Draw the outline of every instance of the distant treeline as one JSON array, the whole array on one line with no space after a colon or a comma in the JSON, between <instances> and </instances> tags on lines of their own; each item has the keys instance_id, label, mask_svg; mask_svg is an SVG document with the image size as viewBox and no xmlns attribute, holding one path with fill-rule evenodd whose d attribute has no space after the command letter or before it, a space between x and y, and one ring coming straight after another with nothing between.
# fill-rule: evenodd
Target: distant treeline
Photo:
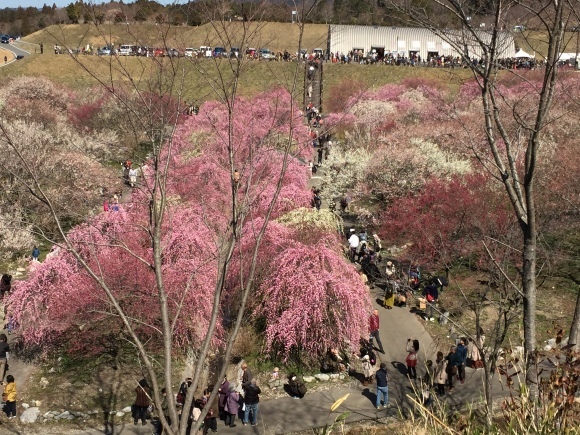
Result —
<instances>
[{"instance_id":1,"label":"distant treeline","mask_svg":"<svg viewBox=\"0 0 580 435\"><path fill-rule=\"evenodd\" d=\"M240 20L287 22L292 20L292 11L296 10L302 21L310 23L378 25L404 25L405 21L392 5L391 0L305 0L309 3L296 5L283 1L254 2L234 1L229 3L207 0L191 1L187 3L164 6L154 1L142 0L125 3L123 0L98 4L81 0L62 8L46 5L41 8L8 8L0 9L0 32L17 36L24 36L54 24L71 24L93 22L106 23L142 22L147 21L177 25L200 25L213 20ZM436 15L442 26L454 26L453 18L441 10ZM431 12L437 6L432 2L425 0L415 0ZM485 14L485 4L478 0L473 0L475 9Z\"/></svg>"}]
</instances>

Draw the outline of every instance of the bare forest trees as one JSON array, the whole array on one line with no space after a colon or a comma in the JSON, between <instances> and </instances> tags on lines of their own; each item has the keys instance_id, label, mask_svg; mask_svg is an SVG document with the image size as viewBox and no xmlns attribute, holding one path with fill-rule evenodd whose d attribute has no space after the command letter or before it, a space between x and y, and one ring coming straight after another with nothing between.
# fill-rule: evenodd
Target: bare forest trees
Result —
<instances>
[{"instance_id":1,"label":"bare forest trees","mask_svg":"<svg viewBox=\"0 0 580 435\"><path fill-rule=\"evenodd\" d=\"M518 279L510 283L523 297L523 318L524 344L527 367L527 383L533 398L537 396L536 357L537 342L536 337L537 252L539 228L537 220L538 208L535 191L538 168L538 161L541 157L541 145L545 128L552 121L551 110L555 102L553 97L558 84L558 61L563 45L565 28L574 22L578 2L544 1L508 1L498 0L486 3L484 7L468 2L435 0L433 3L453 16L459 30L449 31L437 25L430 6L425 3L419 6L415 2L393 3L394 7L407 15L409 22L429 28L460 53L465 66L471 69L474 78L479 88L482 108L481 129L470 132L472 141L470 145L481 163L504 187L520 227L521 241L518 248L521 252L521 264L518 269ZM509 30L516 24L527 25L541 33L542 39L547 45L546 56L540 60L542 79L541 86L530 90L520 103L506 105L505 94L506 90L501 81L510 75L519 75L519 70L507 70L502 62ZM475 47L480 54L479 59L473 60Z\"/></svg>"}]
</instances>

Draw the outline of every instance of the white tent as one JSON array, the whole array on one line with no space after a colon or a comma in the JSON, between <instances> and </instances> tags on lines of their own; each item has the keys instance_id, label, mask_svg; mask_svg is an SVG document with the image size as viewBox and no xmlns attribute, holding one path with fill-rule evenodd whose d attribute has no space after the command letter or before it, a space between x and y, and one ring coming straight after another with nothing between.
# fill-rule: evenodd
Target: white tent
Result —
<instances>
[{"instance_id":1,"label":"white tent","mask_svg":"<svg viewBox=\"0 0 580 435\"><path fill-rule=\"evenodd\" d=\"M578 56L577 53L561 53L560 56L559 60L562 61L566 61L575 59Z\"/></svg>"},{"instance_id":2,"label":"white tent","mask_svg":"<svg viewBox=\"0 0 580 435\"><path fill-rule=\"evenodd\" d=\"M521 49L519 49L514 56L514 58L534 58L535 56L527 53Z\"/></svg>"}]
</instances>

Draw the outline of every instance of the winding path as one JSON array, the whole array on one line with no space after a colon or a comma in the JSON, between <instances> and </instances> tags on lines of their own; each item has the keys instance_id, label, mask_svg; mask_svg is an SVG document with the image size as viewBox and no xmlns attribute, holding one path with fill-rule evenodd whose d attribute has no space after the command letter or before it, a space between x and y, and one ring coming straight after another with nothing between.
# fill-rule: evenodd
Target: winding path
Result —
<instances>
[{"instance_id":1,"label":"winding path","mask_svg":"<svg viewBox=\"0 0 580 435\"><path fill-rule=\"evenodd\" d=\"M5 50L13 54L13 58L7 62L0 62L0 67L5 67L17 61L17 56L21 56L25 57L31 54L27 51L17 47L11 43L7 44L0 44L0 55L2 58L6 55L1 52Z\"/></svg>"}]
</instances>

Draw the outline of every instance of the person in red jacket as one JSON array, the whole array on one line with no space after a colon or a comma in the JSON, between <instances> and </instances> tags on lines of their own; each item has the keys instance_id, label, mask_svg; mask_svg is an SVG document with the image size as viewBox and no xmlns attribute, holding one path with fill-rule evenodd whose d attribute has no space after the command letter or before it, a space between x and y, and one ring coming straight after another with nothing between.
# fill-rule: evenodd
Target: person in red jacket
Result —
<instances>
[{"instance_id":1,"label":"person in red jacket","mask_svg":"<svg viewBox=\"0 0 580 435\"><path fill-rule=\"evenodd\" d=\"M375 309L370 317L369 322L369 330L370 336L369 340L372 345L373 341L373 338L376 339L377 344L379 347L379 352L385 354L383 347L379 334L379 324L380 320L379 317L378 310Z\"/></svg>"}]
</instances>

